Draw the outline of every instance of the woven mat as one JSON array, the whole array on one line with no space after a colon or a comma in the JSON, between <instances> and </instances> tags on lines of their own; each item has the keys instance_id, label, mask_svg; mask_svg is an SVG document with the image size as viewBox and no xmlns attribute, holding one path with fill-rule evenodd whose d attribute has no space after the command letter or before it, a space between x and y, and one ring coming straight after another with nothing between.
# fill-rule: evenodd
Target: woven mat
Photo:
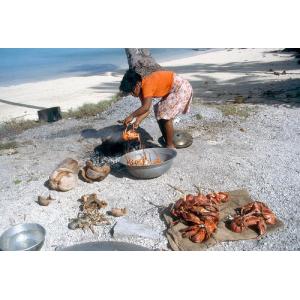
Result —
<instances>
[{"instance_id":1,"label":"woven mat","mask_svg":"<svg viewBox=\"0 0 300 300\"><path fill-rule=\"evenodd\" d=\"M220 221L217 230L210 239L203 243L194 243L187 238L182 238L182 234L180 231L188 226L180 222L173 226L174 219L170 214L170 209L171 205L166 209L162 213L167 225L166 235L172 250L193 251L207 250L208 248L213 246L220 242L227 241L244 240L255 239L258 237L258 233L251 229L247 229L241 233L237 233L233 232L226 227L226 222L228 215L235 216L235 209L239 207L243 206L253 201L250 196L247 190L242 189L242 190L229 191L229 200L227 203L220 205ZM277 219L276 225L267 225L267 235L275 231L281 227L283 227L283 223Z\"/></svg>"}]
</instances>

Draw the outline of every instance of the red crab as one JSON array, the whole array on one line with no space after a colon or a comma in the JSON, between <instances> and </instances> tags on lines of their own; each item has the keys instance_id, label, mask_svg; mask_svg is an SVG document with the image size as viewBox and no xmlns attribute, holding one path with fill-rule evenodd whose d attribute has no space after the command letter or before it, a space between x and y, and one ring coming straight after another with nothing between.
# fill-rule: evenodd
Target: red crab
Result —
<instances>
[{"instance_id":1,"label":"red crab","mask_svg":"<svg viewBox=\"0 0 300 300\"><path fill-rule=\"evenodd\" d=\"M257 230L260 236L266 233L267 228L267 224L272 224L273 226L276 222L276 215L262 202L256 201L245 205L239 208L239 212L230 223L230 229L235 232L239 233L243 231L248 227L252 227Z\"/></svg>"},{"instance_id":2,"label":"red crab","mask_svg":"<svg viewBox=\"0 0 300 300\"><path fill-rule=\"evenodd\" d=\"M197 195L188 194L176 201L171 212L172 215L188 225L190 226L185 229L181 231L183 232L182 236L189 239L194 242L199 243L203 242L209 239L213 232L215 232L217 228L219 220L219 210L218 205L222 202L228 201L229 198L227 193L220 192L218 193L210 194L206 196L200 193Z\"/></svg>"}]
</instances>

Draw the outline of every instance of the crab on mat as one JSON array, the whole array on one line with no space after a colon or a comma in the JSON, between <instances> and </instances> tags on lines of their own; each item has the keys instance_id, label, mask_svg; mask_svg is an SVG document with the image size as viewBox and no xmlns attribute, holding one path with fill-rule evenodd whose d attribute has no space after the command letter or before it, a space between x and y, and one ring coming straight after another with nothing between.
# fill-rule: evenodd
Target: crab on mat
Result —
<instances>
[{"instance_id":1,"label":"crab on mat","mask_svg":"<svg viewBox=\"0 0 300 300\"><path fill-rule=\"evenodd\" d=\"M228 193L222 192L213 192L215 193L207 194L206 196L209 200L216 204L226 203L229 199L229 197Z\"/></svg>"},{"instance_id":2,"label":"crab on mat","mask_svg":"<svg viewBox=\"0 0 300 300\"><path fill-rule=\"evenodd\" d=\"M214 232L216 231L220 218L218 205L222 202L230 200L227 193L220 192L218 193L210 194L206 196L200 193L197 195L188 194L176 201L171 210L172 215L188 225L188 227L182 230L182 237L187 238L194 242L199 243L203 242L209 239Z\"/></svg>"},{"instance_id":3,"label":"crab on mat","mask_svg":"<svg viewBox=\"0 0 300 300\"><path fill-rule=\"evenodd\" d=\"M267 205L262 202L256 201L247 204L244 206L237 209L237 213L231 221L229 226L231 230L237 233L240 233L246 229L246 228L251 227L257 230L259 235L260 236L266 233L267 228L267 224L274 225L276 222L276 217L274 213L269 209Z\"/></svg>"},{"instance_id":4,"label":"crab on mat","mask_svg":"<svg viewBox=\"0 0 300 300\"><path fill-rule=\"evenodd\" d=\"M180 231L183 232L182 236L190 238L191 240L192 241L196 243L200 243L209 239L210 238L212 233L216 231L217 227L217 223L214 222L208 219L204 221L201 221L201 223L197 225L190 226Z\"/></svg>"}]
</instances>

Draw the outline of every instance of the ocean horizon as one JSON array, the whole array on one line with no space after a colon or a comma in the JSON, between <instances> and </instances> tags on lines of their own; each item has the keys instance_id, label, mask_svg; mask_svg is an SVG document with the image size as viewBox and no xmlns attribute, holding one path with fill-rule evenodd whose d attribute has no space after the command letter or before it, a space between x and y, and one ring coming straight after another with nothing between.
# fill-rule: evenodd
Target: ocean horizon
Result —
<instances>
[{"instance_id":1,"label":"ocean horizon","mask_svg":"<svg viewBox=\"0 0 300 300\"><path fill-rule=\"evenodd\" d=\"M124 48L0 48L0 86L8 86L31 82L75 76L90 76L100 74L106 72L111 72L128 68L127 60ZM199 48L195 49L185 48L150 48L151 54L158 62L200 54L199 51L206 51L210 48Z\"/></svg>"}]
</instances>

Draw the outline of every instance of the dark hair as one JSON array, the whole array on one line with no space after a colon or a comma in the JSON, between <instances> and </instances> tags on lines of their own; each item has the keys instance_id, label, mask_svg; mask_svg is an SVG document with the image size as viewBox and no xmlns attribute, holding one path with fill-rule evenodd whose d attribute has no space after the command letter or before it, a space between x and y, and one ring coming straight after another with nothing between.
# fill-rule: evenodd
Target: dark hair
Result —
<instances>
[{"instance_id":1,"label":"dark hair","mask_svg":"<svg viewBox=\"0 0 300 300\"><path fill-rule=\"evenodd\" d=\"M119 90L124 93L129 93L133 92L135 87L138 82L142 81L142 77L132 69L130 69L126 71L125 75L124 75L120 85Z\"/></svg>"}]
</instances>

